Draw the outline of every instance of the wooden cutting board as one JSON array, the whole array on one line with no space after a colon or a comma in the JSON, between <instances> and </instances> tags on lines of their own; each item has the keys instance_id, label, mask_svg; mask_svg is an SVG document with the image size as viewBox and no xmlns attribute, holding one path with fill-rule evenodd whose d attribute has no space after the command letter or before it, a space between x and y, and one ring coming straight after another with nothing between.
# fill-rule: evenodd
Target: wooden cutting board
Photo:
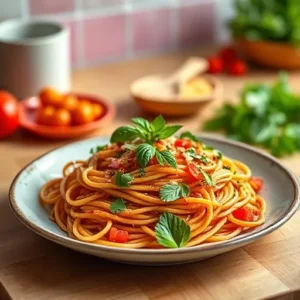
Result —
<instances>
[{"instance_id":1,"label":"wooden cutting board","mask_svg":"<svg viewBox=\"0 0 300 300\"><path fill-rule=\"evenodd\" d=\"M0 143L0 274L0 299L127 299L258 299L274 297L273 299L300 299L300 294L294 291L300 288L300 211L286 224L282 228L250 245L205 261L184 265L161 267L144 267L119 264L77 253L47 241L32 233L17 220L9 209L7 195L10 183L18 171L26 164L38 156L51 149L65 143L41 140L25 132L20 133ZM188 56L210 53L210 48L142 60L104 66L94 69L76 71L73 75L74 91L103 95L117 105L117 115L115 121L108 127L91 135L108 135L118 126L128 122L129 118L143 114L131 100L128 93L130 83L135 79L145 74L170 72L177 68ZM247 77L237 78L222 76L226 99L237 100L237 94L246 81L256 81L260 80L271 82L276 78L276 72L254 71ZM186 126L188 130L197 131L202 120L212 114L215 107L220 105L223 100L219 98L202 112L194 116L176 121ZM300 180L300 154L283 160L284 164L291 168ZM290 77L293 88L300 93L299 72L293 72Z\"/></svg>"}]
</instances>

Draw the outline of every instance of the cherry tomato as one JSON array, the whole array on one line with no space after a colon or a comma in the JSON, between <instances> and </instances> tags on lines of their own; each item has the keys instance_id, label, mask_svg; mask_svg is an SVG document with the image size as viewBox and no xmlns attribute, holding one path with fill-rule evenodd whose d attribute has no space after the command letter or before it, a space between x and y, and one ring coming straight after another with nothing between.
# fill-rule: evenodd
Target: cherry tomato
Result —
<instances>
[{"instance_id":1,"label":"cherry tomato","mask_svg":"<svg viewBox=\"0 0 300 300\"><path fill-rule=\"evenodd\" d=\"M103 113L103 109L102 105L95 103L93 104L91 104L93 109L94 116L94 120L95 120L101 117Z\"/></svg>"},{"instance_id":2,"label":"cherry tomato","mask_svg":"<svg viewBox=\"0 0 300 300\"><path fill-rule=\"evenodd\" d=\"M262 178L256 177L252 177L251 182L250 180L250 184L256 193L258 193L261 189L263 186L264 182Z\"/></svg>"},{"instance_id":3,"label":"cherry tomato","mask_svg":"<svg viewBox=\"0 0 300 300\"><path fill-rule=\"evenodd\" d=\"M45 106L47 107L42 107L39 109L36 122L43 125L52 125L52 124L56 110L55 109L53 106Z\"/></svg>"},{"instance_id":4,"label":"cherry tomato","mask_svg":"<svg viewBox=\"0 0 300 300\"><path fill-rule=\"evenodd\" d=\"M247 66L244 61L238 60L234 60L236 61L231 62L229 66L228 67L228 72L232 75L236 76L240 76L246 74L247 72Z\"/></svg>"},{"instance_id":5,"label":"cherry tomato","mask_svg":"<svg viewBox=\"0 0 300 300\"><path fill-rule=\"evenodd\" d=\"M110 230L109 236L109 240L112 242L123 243L127 242L129 238L129 234L128 231L120 230L114 227L113 226Z\"/></svg>"},{"instance_id":6,"label":"cherry tomato","mask_svg":"<svg viewBox=\"0 0 300 300\"><path fill-rule=\"evenodd\" d=\"M75 110L79 103L79 102L76 96L72 95L64 95L62 98L61 102L59 102L58 106L61 108L67 109L67 110L71 111Z\"/></svg>"},{"instance_id":7,"label":"cherry tomato","mask_svg":"<svg viewBox=\"0 0 300 300\"><path fill-rule=\"evenodd\" d=\"M6 137L12 133L18 128L19 124L18 114L19 114L18 102L17 101L13 95L5 91L0 91L0 138Z\"/></svg>"},{"instance_id":8,"label":"cherry tomato","mask_svg":"<svg viewBox=\"0 0 300 300\"><path fill-rule=\"evenodd\" d=\"M158 164L157 158L155 156L149 161L149 165L153 165Z\"/></svg>"},{"instance_id":9,"label":"cherry tomato","mask_svg":"<svg viewBox=\"0 0 300 300\"><path fill-rule=\"evenodd\" d=\"M61 108L56 110L52 120L52 125L55 126L67 126L71 124L71 114L67 109Z\"/></svg>"},{"instance_id":10,"label":"cherry tomato","mask_svg":"<svg viewBox=\"0 0 300 300\"><path fill-rule=\"evenodd\" d=\"M232 46L229 46L222 48L219 53L219 56L222 60L224 65L228 65L233 61L238 59L238 56L236 51Z\"/></svg>"},{"instance_id":11,"label":"cherry tomato","mask_svg":"<svg viewBox=\"0 0 300 300\"><path fill-rule=\"evenodd\" d=\"M191 163L187 165L188 172L192 180L196 181L201 179L202 177L202 175L198 168L194 163Z\"/></svg>"},{"instance_id":12,"label":"cherry tomato","mask_svg":"<svg viewBox=\"0 0 300 300\"><path fill-rule=\"evenodd\" d=\"M215 74L223 72L224 66L223 62L221 58L216 56L212 56L214 57L210 57L206 60L208 60L209 67L208 65L208 72L211 73Z\"/></svg>"},{"instance_id":13,"label":"cherry tomato","mask_svg":"<svg viewBox=\"0 0 300 300\"><path fill-rule=\"evenodd\" d=\"M237 219L244 221L248 221L250 222L255 220L255 218L258 214L258 212L253 209L252 209L248 207L241 207L243 208L239 208L231 213Z\"/></svg>"},{"instance_id":14,"label":"cherry tomato","mask_svg":"<svg viewBox=\"0 0 300 300\"><path fill-rule=\"evenodd\" d=\"M39 95L40 100L43 106L52 106L59 107L60 104L63 98L63 96L60 92L55 89L51 87L47 87L42 90L41 91Z\"/></svg>"},{"instance_id":15,"label":"cherry tomato","mask_svg":"<svg viewBox=\"0 0 300 300\"><path fill-rule=\"evenodd\" d=\"M74 124L79 125L89 123L93 121L94 119L93 107L92 106L89 102L81 102L81 100L79 104L73 112L72 110L72 119L74 123Z\"/></svg>"},{"instance_id":16,"label":"cherry tomato","mask_svg":"<svg viewBox=\"0 0 300 300\"><path fill-rule=\"evenodd\" d=\"M190 148L192 145L192 141L187 139L177 139L174 144L176 148L177 147L182 147L186 149Z\"/></svg>"}]
</instances>

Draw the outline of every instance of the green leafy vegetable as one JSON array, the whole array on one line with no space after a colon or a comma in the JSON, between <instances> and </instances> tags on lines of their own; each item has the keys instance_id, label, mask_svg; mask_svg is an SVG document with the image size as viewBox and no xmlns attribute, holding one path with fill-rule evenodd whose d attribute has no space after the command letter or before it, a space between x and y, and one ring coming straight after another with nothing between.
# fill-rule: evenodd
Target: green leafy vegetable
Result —
<instances>
[{"instance_id":1,"label":"green leafy vegetable","mask_svg":"<svg viewBox=\"0 0 300 300\"><path fill-rule=\"evenodd\" d=\"M219 150L216 150L217 157L220 161L222 159L223 155Z\"/></svg>"},{"instance_id":2,"label":"green leafy vegetable","mask_svg":"<svg viewBox=\"0 0 300 300\"><path fill-rule=\"evenodd\" d=\"M126 187L130 186L130 185L134 178L133 177L131 174L123 174L119 171L118 171L115 176L115 181L116 185L118 185L120 187Z\"/></svg>"},{"instance_id":3,"label":"green leafy vegetable","mask_svg":"<svg viewBox=\"0 0 300 300\"><path fill-rule=\"evenodd\" d=\"M108 145L103 145L101 146L96 146L95 148L91 148L90 150L90 154L94 154L107 148Z\"/></svg>"},{"instance_id":4,"label":"green leafy vegetable","mask_svg":"<svg viewBox=\"0 0 300 300\"><path fill-rule=\"evenodd\" d=\"M181 139L185 138L189 138L191 140L195 142L199 142L202 143L201 139L200 139L194 135L190 132L188 131L183 132L181 133L179 138Z\"/></svg>"},{"instance_id":5,"label":"green leafy vegetable","mask_svg":"<svg viewBox=\"0 0 300 300\"><path fill-rule=\"evenodd\" d=\"M175 159L172 153L168 150L164 150L160 152L157 149L155 154L158 162L162 167L165 164L169 165L174 168L177 168L177 164Z\"/></svg>"},{"instance_id":6,"label":"green leafy vegetable","mask_svg":"<svg viewBox=\"0 0 300 300\"><path fill-rule=\"evenodd\" d=\"M230 138L251 144L258 145L270 150L273 155L279 157L292 154L300 150L300 133L299 129L300 117L300 97L292 93L291 89L288 83L287 75L281 72L277 81L271 86L264 84L247 84L241 92L241 99L238 105L227 104L219 109L215 117L204 124L204 129L210 131L223 130Z\"/></svg>"},{"instance_id":7,"label":"green leafy vegetable","mask_svg":"<svg viewBox=\"0 0 300 300\"><path fill-rule=\"evenodd\" d=\"M185 223L185 221L169 212L165 212L160 216L159 221L155 226L155 230L157 241L159 244L165 247L172 248L184 247L186 245L190 238L191 231L190 226Z\"/></svg>"},{"instance_id":8,"label":"green leafy vegetable","mask_svg":"<svg viewBox=\"0 0 300 300\"><path fill-rule=\"evenodd\" d=\"M193 148L189 148L191 149L186 150L185 154L186 152L186 154L194 159L200 160L201 161L206 164L210 163L209 162L206 156L205 155L201 155L197 154Z\"/></svg>"},{"instance_id":9,"label":"green leafy vegetable","mask_svg":"<svg viewBox=\"0 0 300 300\"><path fill-rule=\"evenodd\" d=\"M179 185L180 184L175 183L171 183L163 186L161 188L159 192L160 199L165 202L169 202L174 201L180 198L185 198L189 196L190 191L189 186L183 183Z\"/></svg>"},{"instance_id":10,"label":"green leafy vegetable","mask_svg":"<svg viewBox=\"0 0 300 300\"><path fill-rule=\"evenodd\" d=\"M235 17L229 22L229 26L232 32L233 37L238 39L243 38L250 40L267 40L281 42L287 42L299 47L300 43L300 1L296 0L235 0Z\"/></svg>"},{"instance_id":11,"label":"green leafy vegetable","mask_svg":"<svg viewBox=\"0 0 300 300\"><path fill-rule=\"evenodd\" d=\"M117 199L111 203L110 207L110 211L115 214L118 213L119 213L123 212L126 208L126 204L124 200L122 199Z\"/></svg>"},{"instance_id":12,"label":"green leafy vegetable","mask_svg":"<svg viewBox=\"0 0 300 300\"><path fill-rule=\"evenodd\" d=\"M124 142L129 141L133 139L138 137L140 133L139 132L136 128L129 126L122 126L124 127L120 127L114 131L111 137L110 141L111 143L120 142Z\"/></svg>"},{"instance_id":13,"label":"green leafy vegetable","mask_svg":"<svg viewBox=\"0 0 300 300\"><path fill-rule=\"evenodd\" d=\"M213 186L215 185L214 181L213 181L211 176L207 173L200 167L198 167L198 168L202 175L204 179L205 184L209 186Z\"/></svg>"},{"instance_id":14,"label":"green leafy vegetable","mask_svg":"<svg viewBox=\"0 0 300 300\"><path fill-rule=\"evenodd\" d=\"M150 160L152 159L156 152L156 148L153 146L149 144L143 143L138 146L136 150L136 154L137 160L142 168L145 168Z\"/></svg>"},{"instance_id":15,"label":"green leafy vegetable","mask_svg":"<svg viewBox=\"0 0 300 300\"><path fill-rule=\"evenodd\" d=\"M142 118L133 118L132 121L135 126L124 126L117 129L113 132L111 139L111 143L118 142L124 142L132 140L138 137L144 142L152 144L161 139L165 139L171 136L179 130L183 126L179 125L173 125L167 126L163 117L160 115L154 119L152 123Z\"/></svg>"},{"instance_id":16,"label":"green leafy vegetable","mask_svg":"<svg viewBox=\"0 0 300 300\"><path fill-rule=\"evenodd\" d=\"M228 166L223 166L223 169L230 170L232 169Z\"/></svg>"}]
</instances>

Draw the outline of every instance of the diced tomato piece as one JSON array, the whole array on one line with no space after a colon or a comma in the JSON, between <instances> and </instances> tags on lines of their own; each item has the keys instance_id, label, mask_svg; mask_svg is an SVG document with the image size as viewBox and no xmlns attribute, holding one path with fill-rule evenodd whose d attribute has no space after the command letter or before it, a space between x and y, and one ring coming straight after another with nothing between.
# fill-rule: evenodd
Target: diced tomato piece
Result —
<instances>
[{"instance_id":1,"label":"diced tomato piece","mask_svg":"<svg viewBox=\"0 0 300 300\"><path fill-rule=\"evenodd\" d=\"M176 148L177 147L182 147L186 149L190 148L192 145L192 141L187 139L177 139L174 144Z\"/></svg>"},{"instance_id":2,"label":"diced tomato piece","mask_svg":"<svg viewBox=\"0 0 300 300\"><path fill-rule=\"evenodd\" d=\"M198 168L195 164L191 163L189 164L188 165L188 172L192 180L193 179L195 181L200 180L202 177L202 175Z\"/></svg>"},{"instance_id":3,"label":"diced tomato piece","mask_svg":"<svg viewBox=\"0 0 300 300\"><path fill-rule=\"evenodd\" d=\"M114 227L113 226L110 230L109 236L109 240L112 242L123 243L127 242L129 238L129 234L128 231L122 230L120 230Z\"/></svg>"},{"instance_id":4,"label":"diced tomato piece","mask_svg":"<svg viewBox=\"0 0 300 300\"><path fill-rule=\"evenodd\" d=\"M242 207L232 212L232 215L237 219L244 221L254 221L256 215L257 217L258 213L258 212L248 207Z\"/></svg>"},{"instance_id":5,"label":"diced tomato piece","mask_svg":"<svg viewBox=\"0 0 300 300\"><path fill-rule=\"evenodd\" d=\"M149 165L153 165L158 164L157 158L155 156L149 161Z\"/></svg>"},{"instance_id":6,"label":"diced tomato piece","mask_svg":"<svg viewBox=\"0 0 300 300\"><path fill-rule=\"evenodd\" d=\"M256 193L257 193L262 189L264 182L262 178L258 177L252 177L252 180L251 178L250 184Z\"/></svg>"}]
</instances>

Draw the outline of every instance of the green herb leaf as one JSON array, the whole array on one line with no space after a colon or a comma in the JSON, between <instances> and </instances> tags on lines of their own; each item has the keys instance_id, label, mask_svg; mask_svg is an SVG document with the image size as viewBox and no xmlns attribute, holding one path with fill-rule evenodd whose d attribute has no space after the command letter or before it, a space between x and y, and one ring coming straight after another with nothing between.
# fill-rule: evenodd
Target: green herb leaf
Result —
<instances>
[{"instance_id":1,"label":"green herb leaf","mask_svg":"<svg viewBox=\"0 0 300 300\"><path fill-rule=\"evenodd\" d=\"M198 166L199 170L203 176L204 178L205 184L209 186L213 186L215 185L214 181L213 181L211 176L207 173L200 167L199 168Z\"/></svg>"},{"instance_id":2,"label":"green herb leaf","mask_svg":"<svg viewBox=\"0 0 300 300\"><path fill-rule=\"evenodd\" d=\"M217 157L220 161L222 159L223 155L219 150L216 150Z\"/></svg>"},{"instance_id":3,"label":"green herb leaf","mask_svg":"<svg viewBox=\"0 0 300 300\"><path fill-rule=\"evenodd\" d=\"M161 187L159 193L160 199L165 202L169 202L174 201L180 198L185 198L189 196L190 190L188 186L189 185L183 184L180 185L176 183L169 183L171 184L167 184Z\"/></svg>"},{"instance_id":4,"label":"green herb leaf","mask_svg":"<svg viewBox=\"0 0 300 300\"><path fill-rule=\"evenodd\" d=\"M200 160L201 161L206 164L210 163L209 162L206 156L204 155L198 155L193 148L191 148L185 151L186 154L194 159Z\"/></svg>"},{"instance_id":5,"label":"green herb leaf","mask_svg":"<svg viewBox=\"0 0 300 300\"><path fill-rule=\"evenodd\" d=\"M197 137L190 132L188 131L183 132L181 133L179 138L181 139L185 138L189 138L191 140L195 142L198 142L202 143L202 140Z\"/></svg>"},{"instance_id":6,"label":"green herb leaf","mask_svg":"<svg viewBox=\"0 0 300 300\"><path fill-rule=\"evenodd\" d=\"M203 145L203 150L213 151L214 149L214 147L205 145Z\"/></svg>"},{"instance_id":7,"label":"green herb leaf","mask_svg":"<svg viewBox=\"0 0 300 300\"><path fill-rule=\"evenodd\" d=\"M157 149L156 152L156 157L160 165L163 166L165 164L169 165L174 168L177 168L177 164L175 159L172 153L168 150L164 150L160 152Z\"/></svg>"},{"instance_id":8,"label":"green herb leaf","mask_svg":"<svg viewBox=\"0 0 300 300\"><path fill-rule=\"evenodd\" d=\"M117 199L111 203L110 207L110 211L115 214L117 213L121 213L122 212L126 209L126 205L124 200L122 199Z\"/></svg>"},{"instance_id":9,"label":"green herb leaf","mask_svg":"<svg viewBox=\"0 0 300 300\"><path fill-rule=\"evenodd\" d=\"M90 150L90 154L94 154L103 150L108 147L107 143L106 145L100 146L96 146L96 148L91 148Z\"/></svg>"},{"instance_id":10,"label":"green herb leaf","mask_svg":"<svg viewBox=\"0 0 300 300\"><path fill-rule=\"evenodd\" d=\"M119 171L118 170L115 176L115 183L120 187L126 187L130 186L132 181L133 181L134 177L130 174L123 174Z\"/></svg>"},{"instance_id":11,"label":"green herb leaf","mask_svg":"<svg viewBox=\"0 0 300 300\"><path fill-rule=\"evenodd\" d=\"M161 130L165 127L166 123L162 115L157 116L153 121L152 124L153 129L155 132L159 132Z\"/></svg>"},{"instance_id":12,"label":"green herb leaf","mask_svg":"<svg viewBox=\"0 0 300 300\"><path fill-rule=\"evenodd\" d=\"M190 238L191 231L190 226L185 223L182 219L168 212L165 212L160 216L159 221L155 226L155 230L157 242L161 245L165 247L172 248L184 247L186 245Z\"/></svg>"},{"instance_id":13,"label":"green herb leaf","mask_svg":"<svg viewBox=\"0 0 300 300\"><path fill-rule=\"evenodd\" d=\"M134 124L138 126L146 132L149 132L150 130L150 123L146 120L142 118L132 118L131 120Z\"/></svg>"},{"instance_id":14,"label":"green herb leaf","mask_svg":"<svg viewBox=\"0 0 300 300\"><path fill-rule=\"evenodd\" d=\"M153 157L155 155L156 149L155 147L149 144L143 143L138 146L136 150L136 154L137 160L142 168L144 168L146 167L148 163Z\"/></svg>"},{"instance_id":15,"label":"green herb leaf","mask_svg":"<svg viewBox=\"0 0 300 300\"><path fill-rule=\"evenodd\" d=\"M120 127L114 131L111 137L110 141L111 143L120 142L125 142L133 139L138 137L139 136L139 132L136 128L129 126L122 126L124 127Z\"/></svg>"},{"instance_id":16,"label":"green herb leaf","mask_svg":"<svg viewBox=\"0 0 300 300\"><path fill-rule=\"evenodd\" d=\"M223 169L231 170L232 169L228 166L223 166Z\"/></svg>"},{"instance_id":17,"label":"green herb leaf","mask_svg":"<svg viewBox=\"0 0 300 300\"><path fill-rule=\"evenodd\" d=\"M180 125L170 125L172 126L167 126L161 130L158 134L159 139L165 139L171 136L177 132L181 127L182 129L182 126Z\"/></svg>"},{"instance_id":18,"label":"green herb leaf","mask_svg":"<svg viewBox=\"0 0 300 300\"><path fill-rule=\"evenodd\" d=\"M139 171L139 173L140 177L144 177L145 176L145 172L144 168L140 168Z\"/></svg>"}]
</instances>

